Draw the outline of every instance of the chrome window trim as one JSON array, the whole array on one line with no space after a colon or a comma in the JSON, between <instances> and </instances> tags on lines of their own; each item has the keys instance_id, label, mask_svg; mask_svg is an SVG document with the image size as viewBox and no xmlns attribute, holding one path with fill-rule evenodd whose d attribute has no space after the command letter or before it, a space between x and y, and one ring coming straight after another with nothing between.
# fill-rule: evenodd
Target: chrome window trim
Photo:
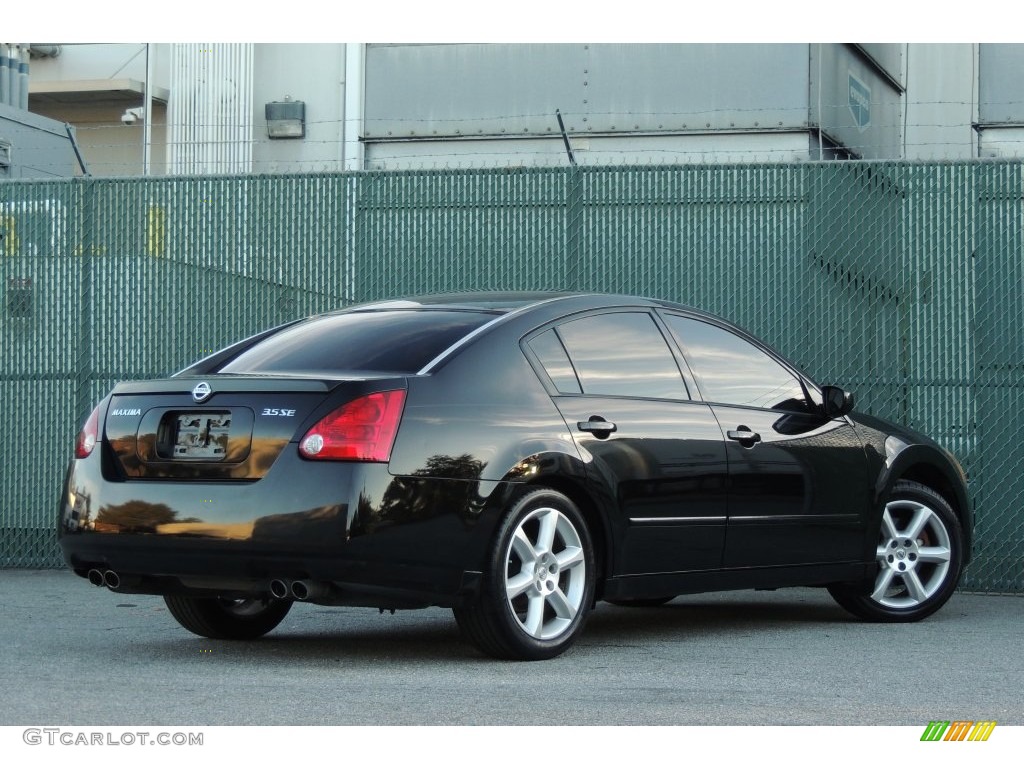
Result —
<instances>
[{"instance_id":1,"label":"chrome window trim","mask_svg":"<svg viewBox=\"0 0 1024 768\"><path fill-rule=\"evenodd\" d=\"M657 517L629 518L630 523L691 523L696 522L700 523L711 522L726 522L727 516L695 516L693 517Z\"/></svg>"},{"instance_id":2,"label":"chrome window trim","mask_svg":"<svg viewBox=\"0 0 1024 768\"><path fill-rule=\"evenodd\" d=\"M506 320L545 304L564 298L560 295L523 306L507 312L480 326L461 338L430 361L419 371L415 375L429 375L433 370L437 366L459 349L494 326Z\"/></svg>"}]
</instances>

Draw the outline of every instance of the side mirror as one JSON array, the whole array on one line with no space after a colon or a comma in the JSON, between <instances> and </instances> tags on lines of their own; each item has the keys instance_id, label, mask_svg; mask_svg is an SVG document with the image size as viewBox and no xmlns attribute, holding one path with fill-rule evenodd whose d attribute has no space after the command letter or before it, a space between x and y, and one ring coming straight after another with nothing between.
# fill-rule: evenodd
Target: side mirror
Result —
<instances>
[{"instance_id":1,"label":"side mirror","mask_svg":"<svg viewBox=\"0 0 1024 768\"><path fill-rule=\"evenodd\" d=\"M829 418L836 418L844 416L852 411L854 406L854 395L848 392L839 387L833 386L823 386L822 391L823 404L822 408L825 416Z\"/></svg>"}]
</instances>

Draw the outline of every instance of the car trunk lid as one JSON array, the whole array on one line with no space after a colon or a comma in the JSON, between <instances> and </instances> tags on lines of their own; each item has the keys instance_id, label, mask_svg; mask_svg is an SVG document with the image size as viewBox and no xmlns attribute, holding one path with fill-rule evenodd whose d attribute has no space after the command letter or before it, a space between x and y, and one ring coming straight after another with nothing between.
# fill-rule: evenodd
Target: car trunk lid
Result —
<instances>
[{"instance_id":1,"label":"car trunk lid","mask_svg":"<svg viewBox=\"0 0 1024 768\"><path fill-rule=\"evenodd\" d=\"M287 445L298 441L312 424L336 407L368 393L406 387L406 378L365 376L342 378L275 376L212 376L204 378L176 378L119 384L113 391L106 414L104 434L111 449L117 474L123 479L155 479L255 481L264 476Z\"/></svg>"}]
</instances>

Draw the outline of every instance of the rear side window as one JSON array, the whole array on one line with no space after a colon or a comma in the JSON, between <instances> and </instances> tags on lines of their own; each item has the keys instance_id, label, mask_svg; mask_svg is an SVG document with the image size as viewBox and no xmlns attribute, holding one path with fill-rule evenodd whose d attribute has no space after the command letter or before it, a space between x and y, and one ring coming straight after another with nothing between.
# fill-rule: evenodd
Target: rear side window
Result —
<instances>
[{"instance_id":1,"label":"rear side window","mask_svg":"<svg viewBox=\"0 0 1024 768\"><path fill-rule=\"evenodd\" d=\"M396 310L392 311L358 312L320 317L283 330L249 348L220 369L221 373L255 374L364 372L371 373L415 373L457 341L496 317L494 313L439 310Z\"/></svg>"},{"instance_id":2,"label":"rear side window","mask_svg":"<svg viewBox=\"0 0 1024 768\"><path fill-rule=\"evenodd\" d=\"M541 334L530 341L530 346L538 358L555 387L559 392L579 395L582 391L572 365L564 348L553 329Z\"/></svg>"},{"instance_id":3,"label":"rear side window","mask_svg":"<svg viewBox=\"0 0 1024 768\"><path fill-rule=\"evenodd\" d=\"M618 312L590 316L560 325L558 330L584 393L591 395L606 395L645 398L688 399L680 371L665 339L649 314L638 312Z\"/></svg>"}]
</instances>

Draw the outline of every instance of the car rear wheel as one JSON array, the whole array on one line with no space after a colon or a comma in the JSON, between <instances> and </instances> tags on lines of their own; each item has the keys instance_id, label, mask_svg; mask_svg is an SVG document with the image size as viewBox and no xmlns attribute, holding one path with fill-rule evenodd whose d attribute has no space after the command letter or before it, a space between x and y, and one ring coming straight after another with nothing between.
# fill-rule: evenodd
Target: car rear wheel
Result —
<instances>
[{"instance_id":1,"label":"car rear wheel","mask_svg":"<svg viewBox=\"0 0 1024 768\"><path fill-rule=\"evenodd\" d=\"M256 598L242 599L201 598L175 595L165 595L164 599L169 611L182 627L198 635L214 639L245 640L258 638L275 628L286 616L293 604L289 601Z\"/></svg>"},{"instance_id":2,"label":"car rear wheel","mask_svg":"<svg viewBox=\"0 0 1024 768\"><path fill-rule=\"evenodd\" d=\"M877 572L870 591L843 585L831 586L829 591L838 603L859 617L874 621L914 621L922 619L938 610L951 596L959 580L963 561L963 538L960 523L948 503L935 491L916 482L899 481L882 514L879 539L876 549Z\"/></svg>"},{"instance_id":3,"label":"car rear wheel","mask_svg":"<svg viewBox=\"0 0 1024 768\"><path fill-rule=\"evenodd\" d=\"M529 491L515 502L506 513L492 547L480 597L475 604L454 610L456 619L465 636L484 653L499 658L527 660L549 659L565 651L574 641L582 629L593 600L596 567L593 548L585 520L575 504L560 492L542 488Z\"/></svg>"}]
</instances>

